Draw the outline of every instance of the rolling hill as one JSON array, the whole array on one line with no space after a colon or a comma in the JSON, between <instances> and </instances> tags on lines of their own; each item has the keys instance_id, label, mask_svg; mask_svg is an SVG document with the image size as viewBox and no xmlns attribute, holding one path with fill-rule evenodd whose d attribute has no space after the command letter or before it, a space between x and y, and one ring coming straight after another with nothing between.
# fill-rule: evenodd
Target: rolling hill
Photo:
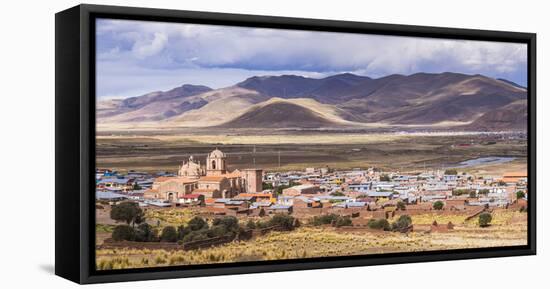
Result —
<instances>
[{"instance_id":1,"label":"rolling hill","mask_svg":"<svg viewBox=\"0 0 550 289\"><path fill-rule=\"evenodd\" d=\"M333 127L338 126L338 123L332 121L328 118L304 106L288 101L276 101L252 108L248 110L241 115L219 126L229 128L314 128Z\"/></svg>"},{"instance_id":2,"label":"rolling hill","mask_svg":"<svg viewBox=\"0 0 550 289\"><path fill-rule=\"evenodd\" d=\"M419 73L406 76L397 74L374 78L347 73L334 75L318 79L292 75L270 76L255 76L229 87L213 90L205 86L186 85L164 92L154 92L121 100L109 100L97 102L97 118L99 124L105 126L125 126L138 127L146 124L151 127L227 127L236 128L253 127L266 128L365 127L387 126L402 127L444 128L496 130L521 128L527 117L526 89L507 80L495 79L481 75L470 75L446 72L437 74Z\"/></svg>"}]
</instances>

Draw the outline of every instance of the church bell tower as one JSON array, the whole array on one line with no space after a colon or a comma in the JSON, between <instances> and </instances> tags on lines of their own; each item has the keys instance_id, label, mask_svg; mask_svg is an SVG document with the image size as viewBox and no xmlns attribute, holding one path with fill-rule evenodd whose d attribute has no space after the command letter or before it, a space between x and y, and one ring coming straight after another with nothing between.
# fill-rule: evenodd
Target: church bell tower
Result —
<instances>
[{"instance_id":1,"label":"church bell tower","mask_svg":"<svg viewBox=\"0 0 550 289\"><path fill-rule=\"evenodd\" d=\"M216 149L210 153L207 157L206 161L207 175L219 175L226 174L226 155L221 151L217 149Z\"/></svg>"}]
</instances>

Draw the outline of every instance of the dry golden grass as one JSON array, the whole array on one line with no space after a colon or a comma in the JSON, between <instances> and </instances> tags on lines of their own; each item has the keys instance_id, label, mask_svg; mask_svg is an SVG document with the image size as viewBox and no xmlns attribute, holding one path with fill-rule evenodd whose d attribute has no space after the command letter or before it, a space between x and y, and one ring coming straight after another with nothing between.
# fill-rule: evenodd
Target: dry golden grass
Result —
<instances>
[{"instance_id":1,"label":"dry golden grass","mask_svg":"<svg viewBox=\"0 0 550 289\"><path fill-rule=\"evenodd\" d=\"M343 134L323 133L321 134L267 135L241 135L237 134L233 135L220 134L204 135L199 134L191 135L157 135L148 139L151 139L166 142L199 143L210 144L214 143L229 144L321 144L361 144L385 142L400 139L407 138L407 135L389 134ZM144 137L135 135L137 136L97 136L97 140L124 141L131 141L134 139L141 141Z\"/></svg>"},{"instance_id":2,"label":"dry golden grass","mask_svg":"<svg viewBox=\"0 0 550 289\"><path fill-rule=\"evenodd\" d=\"M176 226L183 225L187 224L194 216L196 216L195 212L189 209L183 209L180 208L176 209L150 209L146 210L145 215L146 219L151 223L155 223L157 220L161 222L161 224L166 225L172 225Z\"/></svg>"},{"instance_id":3,"label":"dry golden grass","mask_svg":"<svg viewBox=\"0 0 550 289\"><path fill-rule=\"evenodd\" d=\"M449 232L441 233L412 232L408 234L392 232L346 232L336 231L331 228L309 228L303 227L291 232L273 232L267 235L249 241L233 242L223 246L191 251L173 251L144 249L140 250L128 248L124 249L97 249L97 269L131 268L142 267L200 264L266 260L292 259L318 257L373 254L435 250L446 250L464 248L475 248L503 246L523 245L527 243L527 229L525 217L521 219L520 212L494 212L493 225L487 228L480 228L472 221L465 223L447 216L436 216L429 214L417 216L413 216L413 222L424 223L434 218L439 222L443 223L449 220L459 225Z\"/></svg>"}]
</instances>

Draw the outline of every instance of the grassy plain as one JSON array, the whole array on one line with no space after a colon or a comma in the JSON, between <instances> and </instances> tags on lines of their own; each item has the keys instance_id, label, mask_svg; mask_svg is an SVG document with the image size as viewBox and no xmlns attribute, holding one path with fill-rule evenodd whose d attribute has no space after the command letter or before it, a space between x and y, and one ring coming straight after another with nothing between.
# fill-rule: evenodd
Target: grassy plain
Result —
<instances>
[{"instance_id":1,"label":"grassy plain","mask_svg":"<svg viewBox=\"0 0 550 289\"><path fill-rule=\"evenodd\" d=\"M518 164L525 163L526 151L526 144L524 140L512 140L492 135L455 134L391 134L307 133L296 134L274 134L254 135L230 134L150 135L105 135L97 137L97 163L99 167L115 168L121 171L130 169L148 171L175 171L184 159L192 155L203 163L206 154L215 148L223 150L228 156L229 169L240 169L254 166L269 170L300 170L306 167L323 167L327 166L338 169L377 167L388 169L411 170L425 167L440 168L466 160L486 156L509 156L519 158Z\"/></svg>"},{"instance_id":2,"label":"grassy plain","mask_svg":"<svg viewBox=\"0 0 550 289\"><path fill-rule=\"evenodd\" d=\"M414 225L431 224L435 219L440 225L450 221L455 224L455 228L447 232L430 232L419 230L406 234L401 233L366 230L343 231L338 229L323 227L302 227L290 232L273 232L249 241L236 241L223 246L191 251L176 250L123 248L115 249L97 249L97 269L135 268L142 267L234 262L307 258L336 256L378 254L397 252L406 252L471 248L523 245L527 244L526 214L515 211L500 210L493 213L493 225L487 228L480 228L477 224L477 219L465 222L464 215L446 215L428 214L412 216Z\"/></svg>"}]
</instances>

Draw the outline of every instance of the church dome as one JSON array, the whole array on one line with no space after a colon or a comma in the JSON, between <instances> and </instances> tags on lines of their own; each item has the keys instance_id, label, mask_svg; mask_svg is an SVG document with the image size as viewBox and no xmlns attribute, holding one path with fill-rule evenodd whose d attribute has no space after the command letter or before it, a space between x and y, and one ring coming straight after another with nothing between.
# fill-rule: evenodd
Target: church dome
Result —
<instances>
[{"instance_id":1,"label":"church dome","mask_svg":"<svg viewBox=\"0 0 550 289\"><path fill-rule=\"evenodd\" d=\"M223 152L217 149L216 149L209 154L209 158L225 158L226 156Z\"/></svg>"}]
</instances>

